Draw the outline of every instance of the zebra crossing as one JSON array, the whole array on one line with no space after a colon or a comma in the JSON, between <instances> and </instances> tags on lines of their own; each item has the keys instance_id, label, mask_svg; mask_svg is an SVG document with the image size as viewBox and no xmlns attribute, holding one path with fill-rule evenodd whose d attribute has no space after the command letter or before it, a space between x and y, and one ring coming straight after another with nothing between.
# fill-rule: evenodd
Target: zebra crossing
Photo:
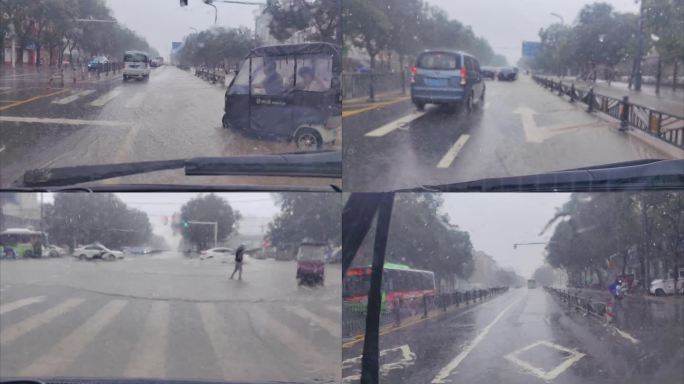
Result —
<instances>
[{"instance_id":1,"label":"zebra crossing","mask_svg":"<svg viewBox=\"0 0 684 384\"><path fill-rule=\"evenodd\" d=\"M4 376L61 376L78 374L94 349L126 350L125 363L107 367L108 371L116 370L124 377L168 378L169 371L178 359L189 359L169 348L175 338L188 338L178 332L200 332L204 337L194 337L192 342L203 343L192 347L208 352L220 376L213 379L234 380L240 379L263 380L283 379L282 375L268 376L264 367L270 367L270 373L279 372L287 379L310 379L313 374L320 378L336 378L339 372L340 319L336 306L309 302L301 304L198 302L191 303L162 300L153 301L133 298L92 295L85 297L54 296L50 293L9 299L4 292L0 302L0 343L3 353L0 358ZM207 361L197 361L200 372L207 365ZM125 327L125 337L112 333Z\"/></svg>"},{"instance_id":2,"label":"zebra crossing","mask_svg":"<svg viewBox=\"0 0 684 384\"><path fill-rule=\"evenodd\" d=\"M137 108L144 100L149 93L145 90L141 90L133 93L125 92L123 87L119 86L112 89L106 90L84 89L74 89L65 94L56 95L54 99L49 102L54 106L68 106L78 104L82 104L88 107L101 108L122 97L126 98L123 107L128 109Z\"/></svg>"}]
</instances>

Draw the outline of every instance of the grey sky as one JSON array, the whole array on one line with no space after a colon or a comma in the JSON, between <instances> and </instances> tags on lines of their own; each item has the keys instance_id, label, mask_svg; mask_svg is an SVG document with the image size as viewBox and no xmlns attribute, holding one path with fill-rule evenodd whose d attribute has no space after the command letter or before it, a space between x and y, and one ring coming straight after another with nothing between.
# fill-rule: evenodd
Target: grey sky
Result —
<instances>
[{"instance_id":1,"label":"grey sky","mask_svg":"<svg viewBox=\"0 0 684 384\"><path fill-rule=\"evenodd\" d=\"M521 246L514 250L513 243L536 242L548 241L553 232L553 228L540 237L539 233L555 212L555 207L561 207L569 198L570 194L564 193L454 193L443 195L444 199L443 211L449 214L451 223L470 233L471 241L475 249L483 251L494 258L500 266L512 268L523 277L529 277L537 267L543 265L544 245Z\"/></svg>"},{"instance_id":2,"label":"grey sky","mask_svg":"<svg viewBox=\"0 0 684 384\"><path fill-rule=\"evenodd\" d=\"M161 55L168 59L172 41L182 41L185 36L193 32L189 27L193 27L200 31L209 28L214 25L214 8L204 4L201 0L189 0L188 7L180 7L180 2L176 0L107 0L107 5L113 12L114 16L119 22L147 39L148 43L158 50ZM244 26L254 30L254 12L258 7L253 5L217 4L218 14L217 26L232 27Z\"/></svg>"},{"instance_id":3,"label":"grey sky","mask_svg":"<svg viewBox=\"0 0 684 384\"><path fill-rule=\"evenodd\" d=\"M506 56L510 64L515 64L521 55L522 40L539 41L538 33L541 28L560 21L557 17L551 16L551 12L557 13L564 18L566 24L573 23L578 13L584 5L598 2L594 0L490 0L468 1L442 0L427 0L430 4L438 6L446 11L450 17L472 27L476 35L486 38L495 51ZM620 12L638 12L640 6L633 0L604 0Z\"/></svg>"}]
</instances>

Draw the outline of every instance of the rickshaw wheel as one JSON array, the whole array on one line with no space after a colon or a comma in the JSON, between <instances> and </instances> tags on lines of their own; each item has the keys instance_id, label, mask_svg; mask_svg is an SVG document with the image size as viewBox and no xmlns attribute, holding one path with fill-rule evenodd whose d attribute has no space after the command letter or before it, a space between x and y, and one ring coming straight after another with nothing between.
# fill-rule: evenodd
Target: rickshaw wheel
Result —
<instances>
[{"instance_id":1,"label":"rickshaw wheel","mask_svg":"<svg viewBox=\"0 0 684 384\"><path fill-rule=\"evenodd\" d=\"M319 133L313 129L307 128L299 130L295 136L295 144L299 150L317 150L321 148L322 144L322 139Z\"/></svg>"}]
</instances>

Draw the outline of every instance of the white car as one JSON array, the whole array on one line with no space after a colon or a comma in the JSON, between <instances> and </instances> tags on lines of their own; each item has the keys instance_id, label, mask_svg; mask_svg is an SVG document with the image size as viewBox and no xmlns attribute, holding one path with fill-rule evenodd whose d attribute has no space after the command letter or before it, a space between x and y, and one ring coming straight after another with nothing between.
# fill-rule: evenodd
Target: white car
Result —
<instances>
[{"instance_id":1,"label":"white car","mask_svg":"<svg viewBox=\"0 0 684 384\"><path fill-rule=\"evenodd\" d=\"M49 245L44 247L43 253L44 255L48 255L50 257L59 257L67 255L67 251L62 248L58 246L54 245Z\"/></svg>"},{"instance_id":2,"label":"white car","mask_svg":"<svg viewBox=\"0 0 684 384\"><path fill-rule=\"evenodd\" d=\"M234 252L232 249L225 247L215 247L217 248L213 248L205 250L200 252L200 259L205 259L224 256L223 257L231 256Z\"/></svg>"},{"instance_id":3,"label":"white car","mask_svg":"<svg viewBox=\"0 0 684 384\"><path fill-rule=\"evenodd\" d=\"M125 81L131 78L135 78L145 80L149 79L150 71L150 60L147 53L138 51L126 51L123 60L124 65L122 73L123 75L123 80Z\"/></svg>"},{"instance_id":4,"label":"white car","mask_svg":"<svg viewBox=\"0 0 684 384\"><path fill-rule=\"evenodd\" d=\"M74 256L81 260L92 260L96 259L107 260L111 261L123 258L123 254L121 251L111 250L101 244L92 244L81 247L74 249Z\"/></svg>"},{"instance_id":5,"label":"white car","mask_svg":"<svg viewBox=\"0 0 684 384\"><path fill-rule=\"evenodd\" d=\"M679 275L676 284L676 290L675 287L675 281L674 277L672 273L670 273L670 278L664 279L656 279L651 282L649 289L649 293L658 296L678 294L684 294L684 267L678 269Z\"/></svg>"}]
</instances>

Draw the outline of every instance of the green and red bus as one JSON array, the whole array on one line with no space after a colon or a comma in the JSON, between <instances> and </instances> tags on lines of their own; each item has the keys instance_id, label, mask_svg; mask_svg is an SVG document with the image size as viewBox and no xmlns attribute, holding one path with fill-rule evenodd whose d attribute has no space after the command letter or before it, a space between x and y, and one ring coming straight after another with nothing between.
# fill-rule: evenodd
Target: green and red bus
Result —
<instances>
[{"instance_id":1,"label":"green and red bus","mask_svg":"<svg viewBox=\"0 0 684 384\"><path fill-rule=\"evenodd\" d=\"M423 270L413 269L406 265L388 262L384 264L382 283L382 311L391 311L393 304L399 300L406 301L419 298L425 295L434 295L436 291L434 272ZM372 269L369 265L362 267L353 267L348 270L343 282L343 300L353 311L365 311L367 304L367 297L370 286L370 278Z\"/></svg>"}]
</instances>

